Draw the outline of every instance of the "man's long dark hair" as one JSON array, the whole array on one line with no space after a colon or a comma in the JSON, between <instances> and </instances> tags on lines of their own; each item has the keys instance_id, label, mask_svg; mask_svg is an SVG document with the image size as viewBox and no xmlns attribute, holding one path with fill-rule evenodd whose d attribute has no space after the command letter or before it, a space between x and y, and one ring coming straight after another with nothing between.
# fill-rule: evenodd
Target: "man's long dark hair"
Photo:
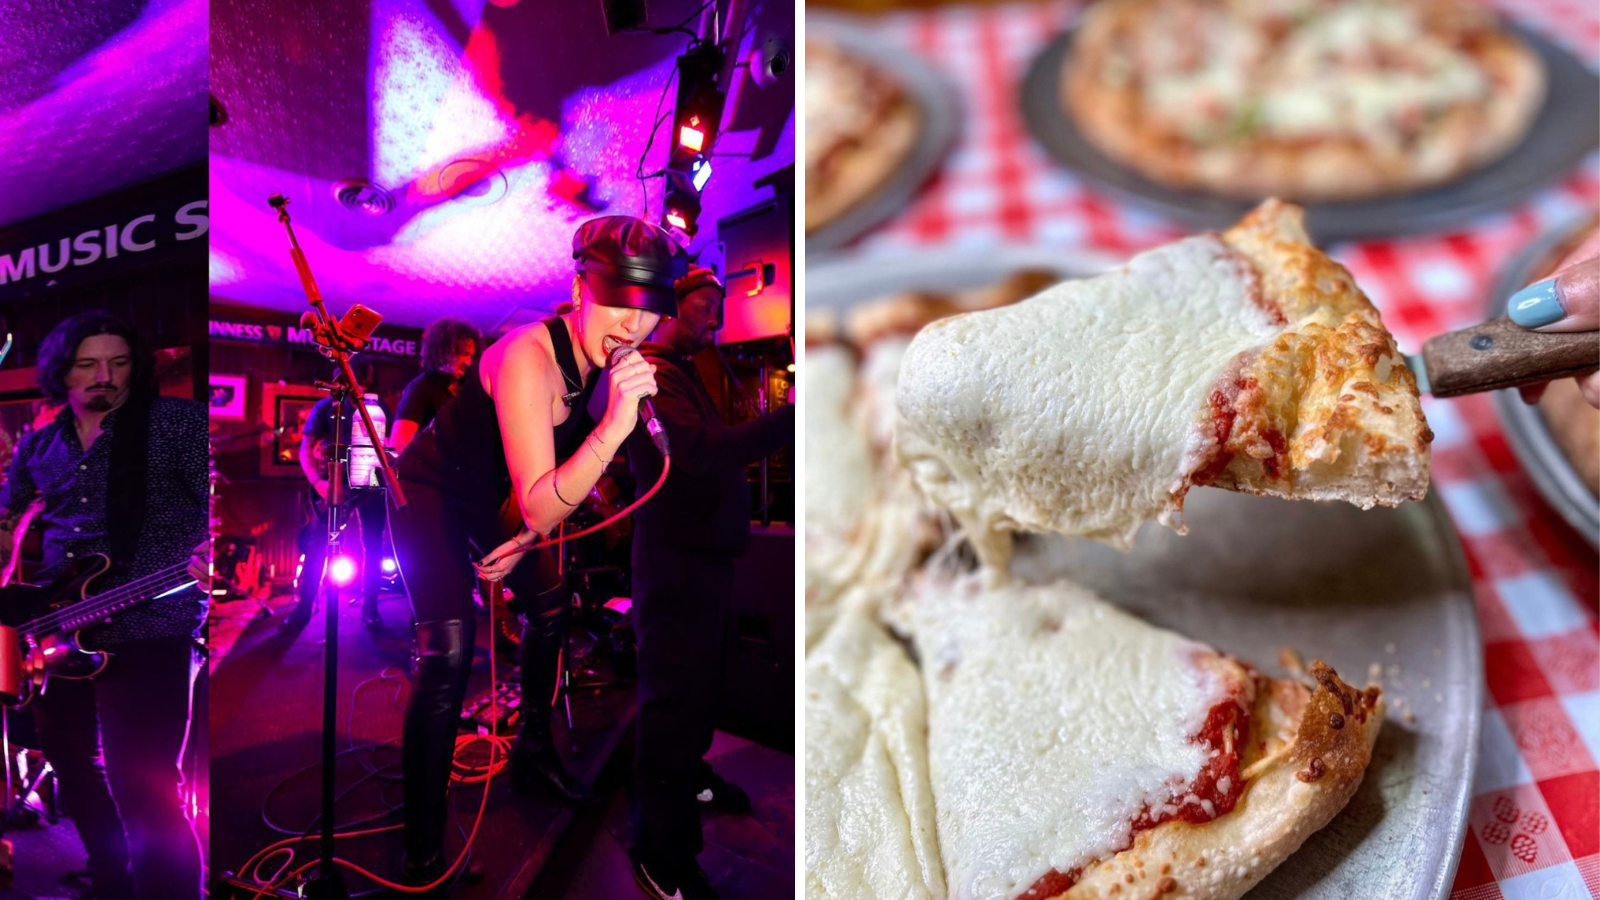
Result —
<instances>
[{"instance_id":1,"label":"man's long dark hair","mask_svg":"<svg viewBox=\"0 0 1600 900\"><path fill-rule=\"evenodd\" d=\"M87 338L99 335L120 336L129 346L132 363L128 398L116 414L118 418L112 439L106 503L110 555L119 566L130 566L137 552L147 510L149 450L149 423L155 391L155 368L153 354L137 332L123 320L105 311L89 310L62 321L44 338L37 356L37 383L46 396L58 402L67 400L66 375L75 362L79 346Z\"/></svg>"},{"instance_id":2,"label":"man's long dark hair","mask_svg":"<svg viewBox=\"0 0 1600 900\"><path fill-rule=\"evenodd\" d=\"M132 359L132 371L130 379L130 398L147 396L154 392L155 368L153 354L135 330L116 315L100 310L89 310L73 316L61 322L45 337L38 352L36 376L40 388L47 397L56 402L64 402L68 396L66 376L76 360L78 348L85 339L99 335L111 335L123 338L129 347Z\"/></svg>"},{"instance_id":3,"label":"man's long dark hair","mask_svg":"<svg viewBox=\"0 0 1600 900\"><path fill-rule=\"evenodd\" d=\"M422 369L426 371L445 367L450 357L454 356L460 343L465 340L472 340L476 350L482 350L483 341L479 330L468 322L449 318L441 318L430 324L424 332L421 343Z\"/></svg>"}]
</instances>

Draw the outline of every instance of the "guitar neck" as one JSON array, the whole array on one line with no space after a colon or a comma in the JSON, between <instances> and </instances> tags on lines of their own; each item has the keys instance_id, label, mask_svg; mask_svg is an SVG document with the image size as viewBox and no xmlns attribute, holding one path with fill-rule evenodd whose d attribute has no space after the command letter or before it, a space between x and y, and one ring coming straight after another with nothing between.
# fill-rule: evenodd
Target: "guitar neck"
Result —
<instances>
[{"instance_id":1,"label":"guitar neck","mask_svg":"<svg viewBox=\"0 0 1600 900\"><path fill-rule=\"evenodd\" d=\"M74 631L94 624L107 622L117 614L193 584L195 580L187 571L189 561L185 560L146 576L57 610L24 625L21 630L36 635Z\"/></svg>"}]
</instances>

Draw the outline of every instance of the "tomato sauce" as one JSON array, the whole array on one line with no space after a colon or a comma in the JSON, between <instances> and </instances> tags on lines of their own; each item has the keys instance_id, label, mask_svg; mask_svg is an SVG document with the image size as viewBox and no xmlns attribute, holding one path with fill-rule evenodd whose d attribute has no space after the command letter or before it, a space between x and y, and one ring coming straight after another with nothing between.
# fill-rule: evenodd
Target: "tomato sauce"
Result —
<instances>
[{"instance_id":1,"label":"tomato sauce","mask_svg":"<svg viewBox=\"0 0 1600 900\"><path fill-rule=\"evenodd\" d=\"M1178 819L1195 824L1202 824L1233 810L1244 789L1244 781L1240 773L1241 752L1248 737L1249 719L1236 693L1211 708L1204 724L1190 740L1217 752L1208 758L1198 775L1184 790L1156 809L1146 806L1132 822L1127 844L1114 852L1127 849L1139 833L1171 820ZM1059 895L1072 887L1082 873L1081 867L1065 873L1053 870L1042 877L1020 896L1019 900L1042 900Z\"/></svg>"}]
</instances>

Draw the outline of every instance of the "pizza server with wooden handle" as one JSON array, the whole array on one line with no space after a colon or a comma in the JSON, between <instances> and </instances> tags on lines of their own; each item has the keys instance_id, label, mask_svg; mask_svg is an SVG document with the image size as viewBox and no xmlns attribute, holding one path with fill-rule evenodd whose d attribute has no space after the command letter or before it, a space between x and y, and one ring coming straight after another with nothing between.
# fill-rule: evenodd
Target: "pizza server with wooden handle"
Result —
<instances>
[{"instance_id":1,"label":"pizza server with wooden handle","mask_svg":"<svg viewBox=\"0 0 1600 900\"><path fill-rule=\"evenodd\" d=\"M1514 294L1507 303L1510 314L1478 325L1434 337L1424 343L1421 354L1405 358L1417 379L1420 392L1446 397L1543 383L1567 377L1583 377L1600 368L1600 335L1597 308L1600 303L1600 259L1590 259L1563 269L1557 276L1538 282ZM1594 393L1592 386L1585 391L1586 396ZM1547 327L1560 330L1530 330Z\"/></svg>"}]
</instances>

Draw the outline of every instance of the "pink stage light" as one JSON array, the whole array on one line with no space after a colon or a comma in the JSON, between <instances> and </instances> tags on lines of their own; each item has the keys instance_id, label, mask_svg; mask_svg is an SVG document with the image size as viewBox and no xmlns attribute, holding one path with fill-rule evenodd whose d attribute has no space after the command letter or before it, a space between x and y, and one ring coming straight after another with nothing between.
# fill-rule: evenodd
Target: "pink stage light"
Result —
<instances>
[{"instance_id":1,"label":"pink stage light","mask_svg":"<svg viewBox=\"0 0 1600 900\"><path fill-rule=\"evenodd\" d=\"M355 577L356 567L354 562L351 558L341 555L332 560L329 567L329 575L335 584L342 586L350 583Z\"/></svg>"}]
</instances>

